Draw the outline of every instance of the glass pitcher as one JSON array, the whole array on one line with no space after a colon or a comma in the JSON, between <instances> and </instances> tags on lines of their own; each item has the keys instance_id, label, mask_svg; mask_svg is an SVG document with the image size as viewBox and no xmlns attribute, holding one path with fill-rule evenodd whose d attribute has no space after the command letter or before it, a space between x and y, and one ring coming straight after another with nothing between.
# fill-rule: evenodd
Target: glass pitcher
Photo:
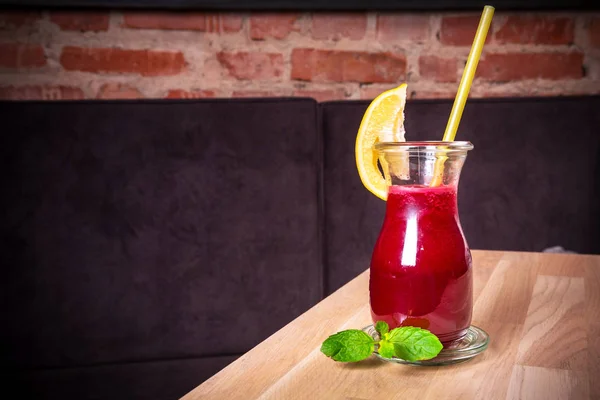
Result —
<instances>
[{"instance_id":1,"label":"glass pitcher","mask_svg":"<svg viewBox=\"0 0 600 400\"><path fill-rule=\"evenodd\" d=\"M457 203L457 188L462 167L469 150L474 149L470 142L394 142L376 144L375 149L389 188L384 222L373 251L370 269L370 302L373 321L385 320L391 328L402 326L417 326L431 331L445 344L462 338L470 327L472 311L472 258L460 224Z\"/></svg>"}]
</instances>

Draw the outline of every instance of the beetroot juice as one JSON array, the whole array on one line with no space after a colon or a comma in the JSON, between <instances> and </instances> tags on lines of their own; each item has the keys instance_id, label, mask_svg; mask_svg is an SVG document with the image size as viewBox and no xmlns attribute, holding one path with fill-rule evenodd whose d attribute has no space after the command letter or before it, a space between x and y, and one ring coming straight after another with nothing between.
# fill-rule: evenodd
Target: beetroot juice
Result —
<instances>
[{"instance_id":1,"label":"beetroot juice","mask_svg":"<svg viewBox=\"0 0 600 400\"><path fill-rule=\"evenodd\" d=\"M391 329L398 326L418 326L429 330L440 338L442 342L447 343L462 337L470 325L472 309L472 265L470 252L460 225L457 207L457 176L453 184L433 187L415 184L390 186L385 219L373 252L370 268L370 300L373 321L386 320Z\"/></svg>"}]
</instances>

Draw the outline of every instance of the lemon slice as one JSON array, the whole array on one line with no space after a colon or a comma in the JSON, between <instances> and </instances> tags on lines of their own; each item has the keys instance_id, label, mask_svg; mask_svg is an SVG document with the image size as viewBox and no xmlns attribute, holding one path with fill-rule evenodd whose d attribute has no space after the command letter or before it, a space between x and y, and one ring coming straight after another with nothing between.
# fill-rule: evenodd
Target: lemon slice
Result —
<instances>
[{"instance_id":1,"label":"lemon slice","mask_svg":"<svg viewBox=\"0 0 600 400\"><path fill-rule=\"evenodd\" d=\"M371 102L364 115L358 131L355 147L356 163L360 178L364 186L375 195L383 200L387 200L387 185L377 166L377 157L373 147L376 142L404 141L404 111L406 100L407 85L404 83L398 87L382 93Z\"/></svg>"}]
</instances>

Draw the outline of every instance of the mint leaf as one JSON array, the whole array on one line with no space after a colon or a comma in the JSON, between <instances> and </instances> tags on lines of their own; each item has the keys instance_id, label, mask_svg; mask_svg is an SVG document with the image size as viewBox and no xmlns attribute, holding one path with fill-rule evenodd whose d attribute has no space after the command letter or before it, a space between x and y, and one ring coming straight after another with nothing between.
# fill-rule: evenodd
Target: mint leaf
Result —
<instances>
[{"instance_id":1,"label":"mint leaf","mask_svg":"<svg viewBox=\"0 0 600 400\"><path fill-rule=\"evenodd\" d=\"M336 361L345 362L353 362L360 361L370 356L374 350L374 346L375 342L371 336L361 330L354 329L342 331L328 337L323 343L320 349L322 353Z\"/></svg>"},{"instance_id":2,"label":"mint leaf","mask_svg":"<svg viewBox=\"0 0 600 400\"><path fill-rule=\"evenodd\" d=\"M381 340L379 344L378 352L381 356L386 358L390 358L394 357L395 353L394 345L390 342L386 340Z\"/></svg>"},{"instance_id":3,"label":"mint leaf","mask_svg":"<svg viewBox=\"0 0 600 400\"><path fill-rule=\"evenodd\" d=\"M376 330L379 334L380 338L383 338L383 335L389 332L389 325L384 321L379 321L375 324L375 328Z\"/></svg>"},{"instance_id":4,"label":"mint leaf","mask_svg":"<svg viewBox=\"0 0 600 400\"><path fill-rule=\"evenodd\" d=\"M433 334L427 330L415 327L402 327L391 330L380 343L380 347L385 347L387 352L387 344L382 346L382 342L389 342L393 347L395 356L404 360L409 361L427 360L433 358L439 354L443 347L438 338Z\"/></svg>"},{"instance_id":5,"label":"mint leaf","mask_svg":"<svg viewBox=\"0 0 600 400\"><path fill-rule=\"evenodd\" d=\"M374 326L379 335L380 340L376 341L368 334L360 330L352 329L336 333L325 340L320 349L322 353L336 361L345 362L354 362L363 360L370 356L377 345L379 355L385 358L397 357L407 361L427 360L436 357L443 347L438 338L428 330L417 327L407 326L396 328L390 331L387 323L379 320Z\"/></svg>"}]
</instances>

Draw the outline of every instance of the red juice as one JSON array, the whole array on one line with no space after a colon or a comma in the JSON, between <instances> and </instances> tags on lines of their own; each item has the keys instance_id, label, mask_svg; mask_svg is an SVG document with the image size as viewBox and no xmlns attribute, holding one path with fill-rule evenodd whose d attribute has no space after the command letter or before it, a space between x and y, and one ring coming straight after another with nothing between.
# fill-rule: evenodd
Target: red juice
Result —
<instances>
[{"instance_id":1,"label":"red juice","mask_svg":"<svg viewBox=\"0 0 600 400\"><path fill-rule=\"evenodd\" d=\"M455 186L445 186L431 187L414 185L410 186L392 186L389 190L385 220L373 253L370 268L370 301L373 321L385 320L391 328L402 326L418 326L429 330L440 338L442 342L447 343L462 337L470 325L472 308L472 264L470 252L462 231L459 221Z\"/></svg>"}]
</instances>

